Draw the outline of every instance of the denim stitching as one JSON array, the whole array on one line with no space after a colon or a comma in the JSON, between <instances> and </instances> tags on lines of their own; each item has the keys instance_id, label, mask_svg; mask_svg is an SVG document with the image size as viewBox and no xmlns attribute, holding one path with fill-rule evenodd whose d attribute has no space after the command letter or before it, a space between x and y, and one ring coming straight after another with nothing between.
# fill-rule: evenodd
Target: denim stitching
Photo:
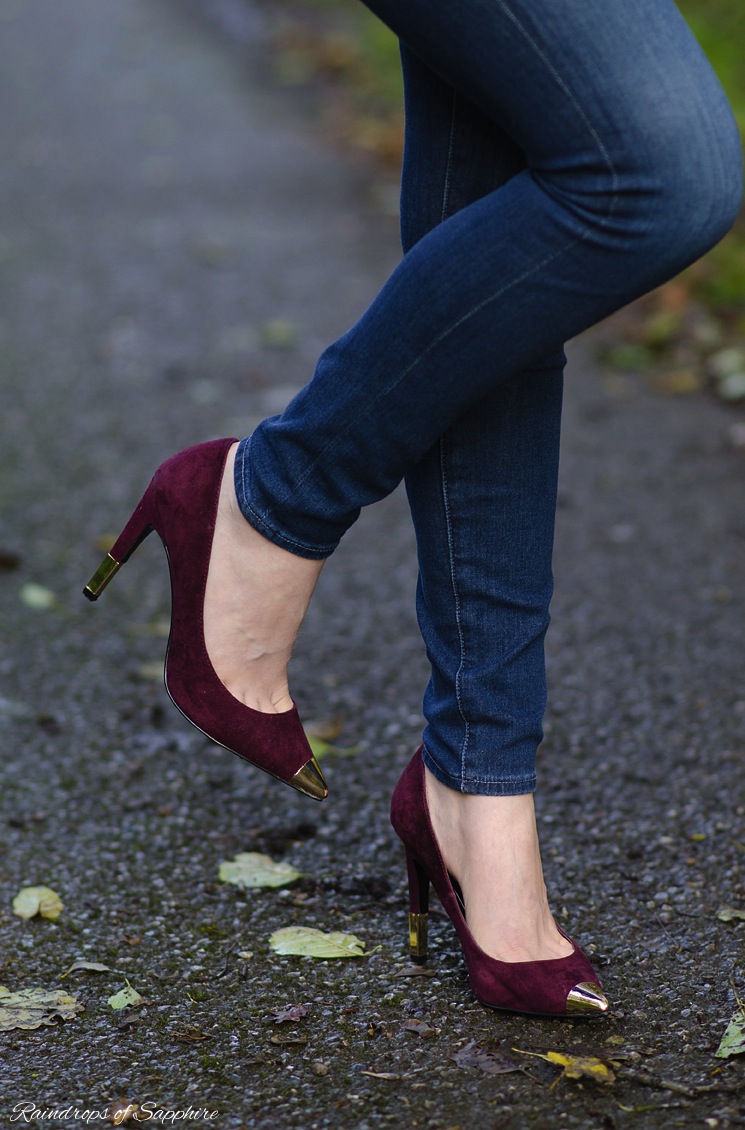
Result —
<instances>
[{"instance_id":1,"label":"denim stitching","mask_svg":"<svg viewBox=\"0 0 745 1130\"><path fill-rule=\"evenodd\" d=\"M470 726L463 707L462 690L462 679L465 663L465 643L461 617L461 602L455 572L453 525L448 491L445 454L445 440L443 436L440 440L440 473L441 491L445 517L450 578L453 597L460 652L460 662L455 678L455 695L459 712L464 724L464 737L461 748L461 783L465 778L465 764L470 734Z\"/></svg>"},{"instance_id":2,"label":"denim stitching","mask_svg":"<svg viewBox=\"0 0 745 1130\"><path fill-rule=\"evenodd\" d=\"M615 194L618 186L618 174L607 151L598 134L569 87L541 49L538 44L503 0L498 0L499 6L543 63L573 106L578 115L585 125L598 148L612 176L612 187ZM614 195L608 214L608 220L613 213L617 200L617 195Z\"/></svg>"},{"instance_id":3,"label":"denim stitching","mask_svg":"<svg viewBox=\"0 0 745 1130\"><path fill-rule=\"evenodd\" d=\"M451 176L453 165L458 108L458 92L453 89L453 98L451 119L448 152L446 166L441 215L441 222L447 218L449 211L449 203Z\"/></svg>"},{"instance_id":4,"label":"denim stitching","mask_svg":"<svg viewBox=\"0 0 745 1130\"><path fill-rule=\"evenodd\" d=\"M372 407L391 392L442 342L471 318L511 289L541 270L549 264L580 243L582 239L573 239L544 259L470 309L433 339L428 344L393 381L383 388L365 404L365 408L358 413L316 457L309 465L304 473L295 480L295 487L299 486L312 474L319 462L338 447L341 441L360 420L368 416ZM290 495L286 494L278 501L283 502Z\"/></svg>"},{"instance_id":5,"label":"denim stitching","mask_svg":"<svg viewBox=\"0 0 745 1130\"><path fill-rule=\"evenodd\" d=\"M427 758L437 769L436 775L441 782L461 792L465 791L462 786L465 782L470 786L480 786L484 785L500 791L484 795L518 795L535 791L537 780L536 773L523 777L487 778L479 776L471 776L460 781L442 766L438 758L434 756L425 741L422 746Z\"/></svg>"}]
</instances>

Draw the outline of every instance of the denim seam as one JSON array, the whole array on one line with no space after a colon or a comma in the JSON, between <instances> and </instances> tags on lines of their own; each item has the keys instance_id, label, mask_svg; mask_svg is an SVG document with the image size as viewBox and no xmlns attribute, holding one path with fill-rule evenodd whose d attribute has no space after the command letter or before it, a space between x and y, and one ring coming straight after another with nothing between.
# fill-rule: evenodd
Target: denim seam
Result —
<instances>
[{"instance_id":1,"label":"denim seam","mask_svg":"<svg viewBox=\"0 0 745 1130\"><path fill-rule=\"evenodd\" d=\"M365 408L349 421L346 427L335 436L312 461L301 475L295 480L294 487L300 486L312 474L319 462L336 449L341 441L360 420L369 416L374 405L390 393L438 346L454 332L474 316L496 301L515 286L521 283L536 273L583 241L579 238L570 241L539 262L535 264L509 283L488 296L474 306L434 338L429 343L396 378L383 388L365 404ZM286 494L277 500L280 504L290 494Z\"/></svg>"},{"instance_id":2,"label":"denim seam","mask_svg":"<svg viewBox=\"0 0 745 1130\"><path fill-rule=\"evenodd\" d=\"M615 195L618 186L618 174L607 150L603 144L596 130L585 113L568 85L562 78L538 44L504 0L498 0L499 6L540 59L573 106L576 112L587 128L612 176L612 186ZM618 196L614 195L608 214L608 219L613 214Z\"/></svg>"},{"instance_id":3,"label":"denim seam","mask_svg":"<svg viewBox=\"0 0 745 1130\"><path fill-rule=\"evenodd\" d=\"M458 92L453 89L453 97L449 141L444 183L441 216L441 223L447 218L448 214L450 193L451 177L453 165L458 109Z\"/></svg>"},{"instance_id":4,"label":"denim seam","mask_svg":"<svg viewBox=\"0 0 745 1130\"><path fill-rule=\"evenodd\" d=\"M445 440L443 436L440 441L440 470L441 492L445 517L450 580L453 595L455 616L459 642L460 660L455 679L455 695L459 712L464 724L464 735L460 750L461 780L464 780L464 770L470 735L470 725L463 708L462 685L462 678L465 665L465 642L461 614L461 602L455 572L454 535L447 480L445 454Z\"/></svg>"}]
</instances>

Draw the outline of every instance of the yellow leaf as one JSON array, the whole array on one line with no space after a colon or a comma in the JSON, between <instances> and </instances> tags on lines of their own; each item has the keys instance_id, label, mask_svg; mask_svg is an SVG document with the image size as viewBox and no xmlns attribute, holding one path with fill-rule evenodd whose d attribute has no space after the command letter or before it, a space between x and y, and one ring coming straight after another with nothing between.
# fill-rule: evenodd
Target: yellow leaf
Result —
<instances>
[{"instance_id":1,"label":"yellow leaf","mask_svg":"<svg viewBox=\"0 0 745 1130\"><path fill-rule=\"evenodd\" d=\"M565 1077L576 1079L584 1077L589 1077L602 1084L612 1084L615 1080L615 1073L602 1061L594 1057L569 1056L561 1053L549 1052L545 1057L548 1061L563 1067Z\"/></svg>"},{"instance_id":2,"label":"yellow leaf","mask_svg":"<svg viewBox=\"0 0 745 1130\"><path fill-rule=\"evenodd\" d=\"M337 932L326 933L312 928L299 926L280 929L271 935L269 939L270 948L279 954L309 956L324 959L350 958L368 956L364 951L364 942L354 935Z\"/></svg>"},{"instance_id":3,"label":"yellow leaf","mask_svg":"<svg viewBox=\"0 0 745 1130\"><path fill-rule=\"evenodd\" d=\"M39 913L43 918L55 919L59 916L63 908L63 904L55 891L45 886L22 888L14 899L12 904L14 913L23 918L29 919Z\"/></svg>"},{"instance_id":4,"label":"yellow leaf","mask_svg":"<svg viewBox=\"0 0 745 1130\"><path fill-rule=\"evenodd\" d=\"M272 888L284 886L297 880L302 875L291 865L284 862L276 862L266 855L252 852L244 852L236 855L233 861L222 861L219 867L219 877L221 881L236 885L245 889Z\"/></svg>"},{"instance_id":5,"label":"yellow leaf","mask_svg":"<svg viewBox=\"0 0 745 1130\"><path fill-rule=\"evenodd\" d=\"M609 1085L615 1082L616 1076L610 1067L601 1060L595 1057L571 1056L556 1052L540 1053L525 1051L521 1049L513 1048L512 1050L520 1054L531 1055L562 1067L563 1071L560 1077L578 1079L586 1077L605 1085Z\"/></svg>"},{"instance_id":6,"label":"yellow leaf","mask_svg":"<svg viewBox=\"0 0 745 1130\"><path fill-rule=\"evenodd\" d=\"M0 995L0 1031L6 1031L16 1028L30 1030L54 1023L54 1018L71 1019L84 1008L77 998L61 990L48 991L42 988L30 988L13 993L4 988Z\"/></svg>"}]
</instances>

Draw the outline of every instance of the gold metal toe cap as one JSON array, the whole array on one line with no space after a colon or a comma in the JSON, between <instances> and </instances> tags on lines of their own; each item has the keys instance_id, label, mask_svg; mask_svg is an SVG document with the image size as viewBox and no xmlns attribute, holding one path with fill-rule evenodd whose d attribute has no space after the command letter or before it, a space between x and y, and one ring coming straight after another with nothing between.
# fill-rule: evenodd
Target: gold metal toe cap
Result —
<instances>
[{"instance_id":1,"label":"gold metal toe cap","mask_svg":"<svg viewBox=\"0 0 745 1130\"><path fill-rule=\"evenodd\" d=\"M582 982L573 987L568 994L566 1004L566 1014L581 1015L600 1014L608 1011L609 1003L598 984L590 982Z\"/></svg>"},{"instance_id":2,"label":"gold metal toe cap","mask_svg":"<svg viewBox=\"0 0 745 1130\"><path fill-rule=\"evenodd\" d=\"M292 778L289 782L293 787L302 793L316 800L324 800L328 795L328 788L323 775L314 755Z\"/></svg>"}]
</instances>

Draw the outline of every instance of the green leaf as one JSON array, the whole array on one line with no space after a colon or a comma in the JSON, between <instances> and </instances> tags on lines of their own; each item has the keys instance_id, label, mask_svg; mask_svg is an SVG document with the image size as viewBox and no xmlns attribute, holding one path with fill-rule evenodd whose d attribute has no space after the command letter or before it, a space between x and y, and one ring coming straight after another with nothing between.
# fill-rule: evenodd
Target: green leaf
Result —
<instances>
[{"instance_id":1,"label":"green leaf","mask_svg":"<svg viewBox=\"0 0 745 1130\"><path fill-rule=\"evenodd\" d=\"M71 1019L85 1007L75 997L61 990L48 991L42 988L30 988L13 993L3 987L0 991L0 1031L6 1031L17 1028L30 1030L53 1024L56 1017L63 1019Z\"/></svg>"},{"instance_id":2,"label":"green leaf","mask_svg":"<svg viewBox=\"0 0 745 1130\"><path fill-rule=\"evenodd\" d=\"M302 876L292 865L284 862L276 862L266 855L252 852L238 853L232 861L222 861L219 867L219 877L221 881L233 884L245 889L274 888L288 885Z\"/></svg>"},{"instance_id":3,"label":"green leaf","mask_svg":"<svg viewBox=\"0 0 745 1130\"><path fill-rule=\"evenodd\" d=\"M320 737L308 736L308 740L311 750L318 761L329 755L333 755L341 757L352 756L359 752L360 744L344 748L338 747Z\"/></svg>"},{"instance_id":4,"label":"green leaf","mask_svg":"<svg viewBox=\"0 0 745 1130\"><path fill-rule=\"evenodd\" d=\"M115 1010L120 1010L128 1006L135 1006L142 1002L142 996L128 983L126 988L121 990L107 999L107 1003Z\"/></svg>"},{"instance_id":5,"label":"green leaf","mask_svg":"<svg viewBox=\"0 0 745 1130\"><path fill-rule=\"evenodd\" d=\"M287 319L281 318L275 318L265 323L260 329L261 344L267 347L277 349L293 349L297 342L297 331L295 325Z\"/></svg>"},{"instance_id":6,"label":"green leaf","mask_svg":"<svg viewBox=\"0 0 745 1130\"><path fill-rule=\"evenodd\" d=\"M311 928L299 926L282 928L271 935L269 942L270 948L279 954L290 955L310 956L323 959L356 958L370 955L364 951L365 943L355 935L338 932L327 933Z\"/></svg>"},{"instance_id":7,"label":"green leaf","mask_svg":"<svg viewBox=\"0 0 745 1130\"><path fill-rule=\"evenodd\" d=\"M50 888L43 886L22 888L14 899L12 905L14 913L19 916L27 919L39 914L44 918L55 919L62 913L63 905L57 893Z\"/></svg>"},{"instance_id":8,"label":"green leaf","mask_svg":"<svg viewBox=\"0 0 745 1130\"><path fill-rule=\"evenodd\" d=\"M735 1013L729 1023L718 1048L714 1055L718 1058L727 1058L733 1055L745 1053L745 1010L741 1007Z\"/></svg>"}]
</instances>

